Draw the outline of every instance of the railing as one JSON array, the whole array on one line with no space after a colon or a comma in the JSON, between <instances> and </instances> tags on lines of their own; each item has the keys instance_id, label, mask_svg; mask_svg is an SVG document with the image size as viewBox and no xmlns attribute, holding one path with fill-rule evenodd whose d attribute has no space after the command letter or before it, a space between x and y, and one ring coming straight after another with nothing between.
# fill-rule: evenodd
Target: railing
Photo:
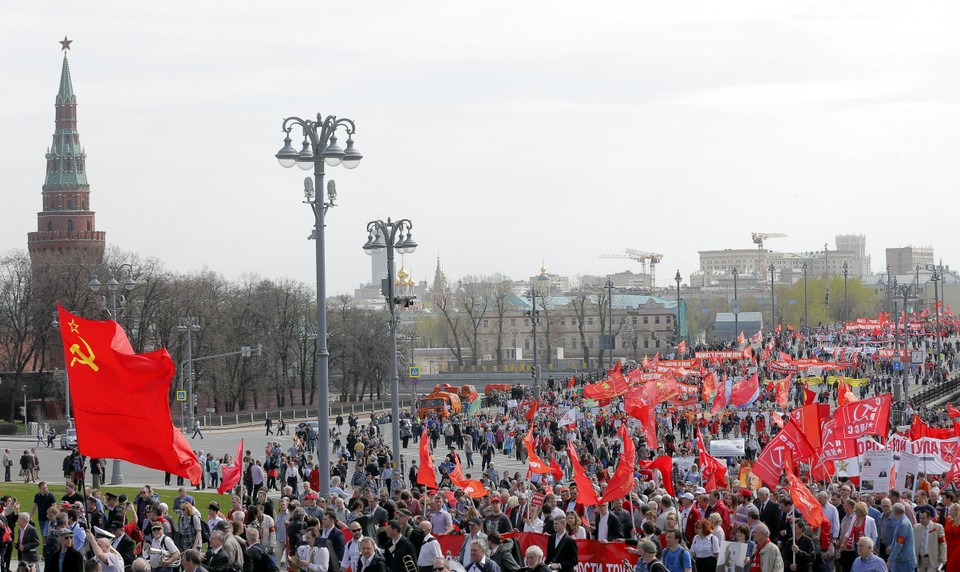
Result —
<instances>
[{"instance_id":1,"label":"railing","mask_svg":"<svg viewBox=\"0 0 960 572\"><path fill-rule=\"evenodd\" d=\"M302 407L267 411L248 411L232 413L206 413L199 416L204 427L220 427L251 424L265 425L268 414L276 426L282 417L288 424L295 425L300 422L310 420L317 420L317 407ZM381 400L339 404L330 404L330 416L334 418L338 415L346 416L350 414L368 413L391 410L391 400ZM400 411L407 410L413 405L413 400L409 397L400 397Z\"/></svg>"},{"instance_id":2,"label":"railing","mask_svg":"<svg viewBox=\"0 0 960 572\"><path fill-rule=\"evenodd\" d=\"M960 372L945 381L927 388L910 398L914 405L927 405L951 399L960 393Z\"/></svg>"}]
</instances>

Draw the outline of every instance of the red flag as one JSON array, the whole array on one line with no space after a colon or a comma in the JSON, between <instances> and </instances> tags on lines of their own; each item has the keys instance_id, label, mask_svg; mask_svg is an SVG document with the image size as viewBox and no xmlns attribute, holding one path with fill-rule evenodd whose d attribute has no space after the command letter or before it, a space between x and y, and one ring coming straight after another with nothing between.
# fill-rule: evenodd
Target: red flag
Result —
<instances>
[{"instance_id":1,"label":"red flag","mask_svg":"<svg viewBox=\"0 0 960 572\"><path fill-rule=\"evenodd\" d=\"M649 367L650 363L646 355L645 355L641 363L641 368L646 369Z\"/></svg>"},{"instance_id":2,"label":"red flag","mask_svg":"<svg viewBox=\"0 0 960 572\"><path fill-rule=\"evenodd\" d=\"M672 480L673 461L671 457L665 455L657 457L655 460L641 460L637 462L640 472L645 474L653 479L653 472L654 468L660 472L662 479L664 488L670 496L675 496Z\"/></svg>"},{"instance_id":3,"label":"red flag","mask_svg":"<svg viewBox=\"0 0 960 572\"><path fill-rule=\"evenodd\" d=\"M420 463L417 474L417 483L423 485L432 490L438 490L436 479L436 475L434 463L429 447L429 436L427 427L425 424L420 441Z\"/></svg>"},{"instance_id":4,"label":"red flag","mask_svg":"<svg viewBox=\"0 0 960 572\"><path fill-rule=\"evenodd\" d=\"M792 468L788 466L786 470L789 486L790 496L795 506L800 512L812 528L817 528L826 520L824 514L822 506L812 493L794 474Z\"/></svg>"},{"instance_id":5,"label":"red flag","mask_svg":"<svg viewBox=\"0 0 960 572\"><path fill-rule=\"evenodd\" d=\"M727 467L725 463L708 454L703 440L701 431L698 426L697 435L699 455L699 461L702 474L707 478L706 490L715 490L726 486Z\"/></svg>"},{"instance_id":6,"label":"red flag","mask_svg":"<svg viewBox=\"0 0 960 572\"><path fill-rule=\"evenodd\" d=\"M778 335L781 333L781 324L777 324L776 328L775 329L775 334Z\"/></svg>"},{"instance_id":7,"label":"red flag","mask_svg":"<svg viewBox=\"0 0 960 572\"><path fill-rule=\"evenodd\" d=\"M947 409L948 417L951 418L955 418L960 417L960 410L958 410L948 403L947 405Z\"/></svg>"},{"instance_id":8,"label":"red flag","mask_svg":"<svg viewBox=\"0 0 960 572\"><path fill-rule=\"evenodd\" d=\"M850 404L858 400L842 377L839 381L838 392L837 397L838 407Z\"/></svg>"},{"instance_id":9,"label":"red flag","mask_svg":"<svg viewBox=\"0 0 960 572\"><path fill-rule=\"evenodd\" d=\"M608 399L622 395L626 392L629 385L626 379L621 372L621 363L617 362L607 378L597 383L586 385L583 390L583 395L586 398L601 399Z\"/></svg>"},{"instance_id":10,"label":"red flag","mask_svg":"<svg viewBox=\"0 0 960 572\"><path fill-rule=\"evenodd\" d=\"M817 393L810 390L806 387L804 387L804 405L808 405L816 403Z\"/></svg>"},{"instance_id":11,"label":"red flag","mask_svg":"<svg viewBox=\"0 0 960 572\"><path fill-rule=\"evenodd\" d=\"M678 353L683 354L687 353L687 345L685 340L681 340L678 345Z\"/></svg>"},{"instance_id":12,"label":"red flag","mask_svg":"<svg viewBox=\"0 0 960 572\"><path fill-rule=\"evenodd\" d=\"M950 469L946 474L946 479L947 483L952 483L960 480L960 455L956 455Z\"/></svg>"},{"instance_id":13,"label":"red flag","mask_svg":"<svg viewBox=\"0 0 960 572\"><path fill-rule=\"evenodd\" d=\"M534 418L539 407L540 401L539 399L534 400L532 404L528 410L525 415L525 419L528 421L532 421Z\"/></svg>"},{"instance_id":14,"label":"red flag","mask_svg":"<svg viewBox=\"0 0 960 572\"><path fill-rule=\"evenodd\" d=\"M489 493L479 480L466 479L464 475L458 457L454 456L455 467L450 473L451 480L453 484L463 490L463 492L472 498L482 498Z\"/></svg>"},{"instance_id":15,"label":"red flag","mask_svg":"<svg viewBox=\"0 0 960 572\"><path fill-rule=\"evenodd\" d=\"M231 463L222 467L222 480L217 490L218 494L222 495L226 492L232 490L240 481L243 471L243 465L242 460L244 440L242 437L238 444L235 455Z\"/></svg>"},{"instance_id":16,"label":"red flag","mask_svg":"<svg viewBox=\"0 0 960 572\"><path fill-rule=\"evenodd\" d=\"M758 332L752 336L751 336L750 340L752 344L753 343L758 344L762 342L762 330L758 330Z\"/></svg>"},{"instance_id":17,"label":"red flag","mask_svg":"<svg viewBox=\"0 0 960 572\"><path fill-rule=\"evenodd\" d=\"M673 372L670 372L665 374L658 379L647 383L655 387L656 395L656 405L673 399L679 397L681 393L680 387Z\"/></svg>"},{"instance_id":18,"label":"red flag","mask_svg":"<svg viewBox=\"0 0 960 572\"><path fill-rule=\"evenodd\" d=\"M834 418L837 422L837 429L843 438L854 439L868 434L886 437L889 430L889 420L892 397L889 393L881 396L862 400L840 407L836 410Z\"/></svg>"},{"instance_id":19,"label":"red flag","mask_svg":"<svg viewBox=\"0 0 960 572\"><path fill-rule=\"evenodd\" d=\"M743 332L741 331L738 335L737 340L736 340L739 345L741 345L745 343L745 338Z\"/></svg>"},{"instance_id":20,"label":"red flag","mask_svg":"<svg viewBox=\"0 0 960 572\"><path fill-rule=\"evenodd\" d=\"M649 382L640 386L634 386L624 397L624 409L626 413L640 421L648 447L656 449L658 445L656 433L656 419L653 410L656 400L656 383Z\"/></svg>"},{"instance_id":21,"label":"red flag","mask_svg":"<svg viewBox=\"0 0 960 572\"><path fill-rule=\"evenodd\" d=\"M556 482L562 481L564 476L564 472L555 457L552 457L550 463L551 474Z\"/></svg>"},{"instance_id":22,"label":"red flag","mask_svg":"<svg viewBox=\"0 0 960 572\"><path fill-rule=\"evenodd\" d=\"M947 428L941 428L931 427L924 422L918 415L915 415L912 421L910 433L910 439L914 440L926 437L937 439L951 439L958 436L955 427Z\"/></svg>"},{"instance_id":23,"label":"red flag","mask_svg":"<svg viewBox=\"0 0 960 572\"><path fill-rule=\"evenodd\" d=\"M802 460L812 455L815 452L795 422L792 418L781 431L777 433L763 450L754 465L752 470L763 482L772 487L776 487L787 456L791 454L793 459Z\"/></svg>"},{"instance_id":24,"label":"red flag","mask_svg":"<svg viewBox=\"0 0 960 572\"><path fill-rule=\"evenodd\" d=\"M576 377L572 376L569 381L567 385L567 389L571 389L575 386L576 382Z\"/></svg>"},{"instance_id":25,"label":"red flag","mask_svg":"<svg viewBox=\"0 0 960 572\"><path fill-rule=\"evenodd\" d=\"M533 430L532 426L525 437L524 436L523 442L527 449L529 470L532 472L540 474L545 474L550 473L550 467L540 459L540 458L536 453L533 444Z\"/></svg>"},{"instance_id":26,"label":"red flag","mask_svg":"<svg viewBox=\"0 0 960 572\"><path fill-rule=\"evenodd\" d=\"M594 490L593 485L581 464L578 455L572 442L568 442L567 450L571 462L574 479L578 488L578 502L585 506L593 506L599 503L599 501Z\"/></svg>"},{"instance_id":27,"label":"red flag","mask_svg":"<svg viewBox=\"0 0 960 572\"><path fill-rule=\"evenodd\" d=\"M822 422L826 420L822 415L820 404L816 403L795 409L790 413L789 417L795 421L802 432L806 436L809 443L815 448L819 447L822 441L821 430Z\"/></svg>"},{"instance_id":28,"label":"red flag","mask_svg":"<svg viewBox=\"0 0 960 572\"><path fill-rule=\"evenodd\" d=\"M836 421L832 419L823 423L821 430L821 449L820 456L823 461L843 460L857 455L856 439L844 439L837 430L836 425Z\"/></svg>"},{"instance_id":29,"label":"red flag","mask_svg":"<svg viewBox=\"0 0 960 572\"><path fill-rule=\"evenodd\" d=\"M710 412L713 413L717 413L727 405L725 392L725 388L721 387L721 389L717 393L712 405Z\"/></svg>"},{"instance_id":30,"label":"red flag","mask_svg":"<svg viewBox=\"0 0 960 572\"><path fill-rule=\"evenodd\" d=\"M625 422L620 427L618 433L623 443L623 452L613 476L609 482L604 494L599 503L609 502L615 499L627 497L633 487L634 481L634 477L633 468L636 461L636 453L634 443L627 433Z\"/></svg>"},{"instance_id":31,"label":"red flag","mask_svg":"<svg viewBox=\"0 0 960 572\"><path fill-rule=\"evenodd\" d=\"M758 374L756 372L748 378L743 379L739 382L734 384L732 388L730 399L731 404L739 406L745 406L750 404L758 398L760 393Z\"/></svg>"},{"instance_id":32,"label":"red flag","mask_svg":"<svg viewBox=\"0 0 960 572\"><path fill-rule=\"evenodd\" d=\"M790 385L792 381L792 374L775 383L776 389L776 398L777 404L781 407L787 407Z\"/></svg>"},{"instance_id":33,"label":"red flag","mask_svg":"<svg viewBox=\"0 0 960 572\"><path fill-rule=\"evenodd\" d=\"M702 397L704 401L708 401L717 391L717 387L715 374L711 371L702 378Z\"/></svg>"},{"instance_id":34,"label":"red flag","mask_svg":"<svg viewBox=\"0 0 960 572\"><path fill-rule=\"evenodd\" d=\"M89 320L73 315L58 304L60 328L76 426L79 452L87 457L120 459L187 478L194 484L200 483L202 468L185 436L173 426L169 405L170 384L174 373L174 365L167 351L163 349L145 354L136 354L119 324L112 320L102 321Z\"/></svg>"}]
</instances>

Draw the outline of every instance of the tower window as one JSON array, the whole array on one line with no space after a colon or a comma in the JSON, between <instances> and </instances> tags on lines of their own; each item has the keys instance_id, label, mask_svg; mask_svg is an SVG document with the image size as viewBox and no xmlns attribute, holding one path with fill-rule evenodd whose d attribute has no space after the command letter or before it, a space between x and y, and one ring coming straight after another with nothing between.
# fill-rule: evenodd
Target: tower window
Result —
<instances>
[{"instance_id":1,"label":"tower window","mask_svg":"<svg viewBox=\"0 0 960 572\"><path fill-rule=\"evenodd\" d=\"M47 231L52 231L53 229L52 220L48 220L47 223Z\"/></svg>"},{"instance_id":2,"label":"tower window","mask_svg":"<svg viewBox=\"0 0 960 572\"><path fill-rule=\"evenodd\" d=\"M73 210L73 203L71 199L68 199L67 202L67 210Z\"/></svg>"},{"instance_id":3,"label":"tower window","mask_svg":"<svg viewBox=\"0 0 960 572\"><path fill-rule=\"evenodd\" d=\"M68 232L72 232L74 229L74 223L73 219L68 219L68 221L67 228Z\"/></svg>"},{"instance_id":4,"label":"tower window","mask_svg":"<svg viewBox=\"0 0 960 572\"><path fill-rule=\"evenodd\" d=\"M91 231L92 229L92 224L90 220L87 220L86 223L86 229L87 231Z\"/></svg>"}]
</instances>

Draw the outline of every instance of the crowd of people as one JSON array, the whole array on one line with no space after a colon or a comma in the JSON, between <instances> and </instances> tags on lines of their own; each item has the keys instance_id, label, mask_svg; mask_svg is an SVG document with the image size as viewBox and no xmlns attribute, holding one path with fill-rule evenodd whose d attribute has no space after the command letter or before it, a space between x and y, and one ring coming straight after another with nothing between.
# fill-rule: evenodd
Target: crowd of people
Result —
<instances>
[{"instance_id":1,"label":"crowd of people","mask_svg":"<svg viewBox=\"0 0 960 572\"><path fill-rule=\"evenodd\" d=\"M85 479L84 459L74 451L64 465L67 489L59 501L42 481L31 504L3 495L3 572L8 571L14 554L26 572L40 565L54 572L147 571L273 572L283 566L292 572L517 572L572 572L583 563L578 542L622 543L636 572L781 572L843 572L960 570L960 500L946 474L921 476L911 490L859 491L855 479L834 475L825 481L812 479L810 465L798 467L824 518L812 523L809 507L792 497L786 478L761 484L745 470L775 436L792 410L811 400L835 406L848 378L857 379L860 398L883 393L897 382L889 360L862 350L874 341L858 334L825 331L805 336L785 330L756 341L699 348L672 361L691 361L695 351L742 352L741 356L666 367L697 393L657 404L654 418L642 422L629 415L621 397L598 399L584 396L585 387L602 379L547 380L535 390L517 385L509 393L488 396L479 412L401 419L401 430L436 462L436 489L426 484L419 461L394 470L399 453L391 450L380 419L337 418L325 441L310 425L299 425L286 448L274 441L260 454L244 452L241 480L227 505L198 506L186 484L169 507L146 485L133 500L101 490L99 482L79 493L73 483ZM744 439L744 453L723 458L727 470L720 483L698 463L671 463L669 470L647 468L646 462L695 456L714 439ZM915 347L928 355L916 372L921 383L954 383L958 346L948 341L936 350L930 340ZM746 405L718 407L704 387L704 378L738 380L759 375L759 394ZM838 365L814 376L797 374L786 401L776 388L777 368L806 360ZM216 487L230 458L197 451L205 473L197 488ZM626 469L631 480L623 496L603 498L630 450L638 463ZM936 428L953 423L944 409L904 406ZM328 491L319 495L322 469L313 455L321 445L333 452ZM550 472L507 471L504 461L527 463L531 454L554 467ZM622 369L656 373L666 366L646 360ZM479 490L461 487L464 479L481 484ZM37 478L30 468L24 482Z\"/></svg>"}]
</instances>

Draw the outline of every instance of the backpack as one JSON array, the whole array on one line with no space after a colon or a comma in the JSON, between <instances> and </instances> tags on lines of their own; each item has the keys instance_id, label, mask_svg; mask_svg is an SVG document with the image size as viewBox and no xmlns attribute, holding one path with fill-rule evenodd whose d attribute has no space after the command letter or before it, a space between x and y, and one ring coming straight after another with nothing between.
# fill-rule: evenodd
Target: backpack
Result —
<instances>
[{"instance_id":1,"label":"backpack","mask_svg":"<svg viewBox=\"0 0 960 572\"><path fill-rule=\"evenodd\" d=\"M208 544L210 537L210 530L209 525L207 521L201 518L200 521L200 530L199 530L203 544Z\"/></svg>"},{"instance_id":2,"label":"backpack","mask_svg":"<svg viewBox=\"0 0 960 572\"><path fill-rule=\"evenodd\" d=\"M276 559L274 555L265 553L264 558L267 572L279 572L278 565ZM339 562L338 564L338 571L339 569ZM332 571L332 567L329 569Z\"/></svg>"}]
</instances>

